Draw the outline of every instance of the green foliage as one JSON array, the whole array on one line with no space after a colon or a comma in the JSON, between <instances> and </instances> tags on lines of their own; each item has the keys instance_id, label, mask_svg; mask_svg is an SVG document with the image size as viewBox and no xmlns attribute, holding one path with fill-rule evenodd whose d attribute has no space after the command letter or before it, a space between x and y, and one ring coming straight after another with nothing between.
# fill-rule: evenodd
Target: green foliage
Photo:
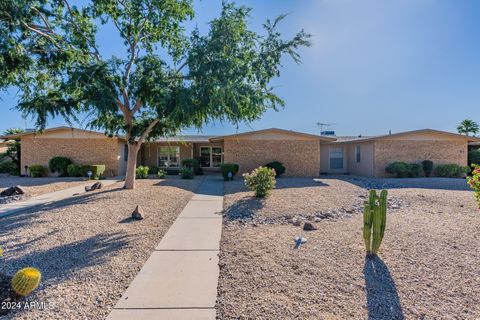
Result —
<instances>
[{"instance_id":1,"label":"green foliage","mask_svg":"<svg viewBox=\"0 0 480 320\"><path fill-rule=\"evenodd\" d=\"M457 128L458 133L467 135L468 137L470 134L471 133L475 135L480 131L480 127L478 123L474 121L469 119L464 119Z\"/></svg>"},{"instance_id":2,"label":"green foliage","mask_svg":"<svg viewBox=\"0 0 480 320\"><path fill-rule=\"evenodd\" d=\"M15 167L15 170L11 170L9 174L16 175L20 175L21 171L20 165L21 151L21 144L19 140L10 140L5 153L0 154L0 162L7 160L12 162ZM15 128L9 128L4 131L2 135L12 135L19 134L25 132L23 129ZM0 59L0 65L1 63L1 57ZM1 44L1 39L0 42ZM1 70L0 73L1 75ZM1 84L1 79L0 82Z\"/></svg>"},{"instance_id":3,"label":"green foliage","mask_svg":"<svg viewBox=\"0 0 480 320\"><path fill-rule=\"evenodd\" d=\"M364 221L363 232L363 236L365 243L367 254L377 254L384 236L384 233L386 225L387 201L387 190L382 190L379 197L374 189L369 191L369 200L364 203L364 213L363 217Z\"/></svg>"},{"instance_id":4,"label":"green foliage","mask_svg":"<svg viewBox=\"0 0 480 320\"><path fill-rule=\"evenodd\" d=\"M283 164L277 161L273 161L265 165L265 167L271 168L275 170L276 176L277 177L281 176L285 171L286 169L283 165Z\"/></svg>"},{"instance_id":5,"label":"green foliage","mask_svg":"<svg viewBox=\"0 0 480 320\"><path fill-rule=\"evenodd\" d=\"M386 172L394 175L398 178L415 177L421 176L420 175L422 171L422 166L418 164L410 164L403 162L396 162L389 164L386 168Z\"/></svg>"},{"instance_id":6,"label":"green foliage","mask_svg":"<svg viewBox=\"0 0 480 320\"><path fill-rule=\"evenodd\" d=\"M160 171L159 169L157 173L158 177L158 178L163 179L166 177L167 173L165 170L160 169Z\"/></svg>"},{"instance_id":7,"label":"green foliage","mask_svg":"<svg viewBox=\"0 0 480 320\"><path fill-rule=\"evenodd\" d=\"M198 159L186 159L182 160L182 167L187 167L192 169L194 173L194 174L199 175L203 174L203 171L201 167L200 168L200 163Z\"/></svg>"},{"instance_id":8,"label":"green foliage","mask_svg":"<svg viewBox=\"0 0 480 320\"><path fill-rule=\"evenodd\" d=\"M458 177L462 177L466 174L470 172L470 168L467 166L462 166L455 164L441 164L443 165L439 165L435 168L435 172L436 176L443 177L449 177L453 178Z\"/></svg>"},{"instance_id":9,"label":"green foliage","mask_svg":"<svg viewBox=\"0 0 480 320\"><path fill-rule=\"evenodd\" d=\"M467 181L470 187L474 190L475 198L478 204L479 210L480 208L480 165L473 164L472 176L471 177L467 177Z\"/></svg>"},{"instance_id":10,"label":"green foliage","mask_svg":"<svg viewBox=\"0 0 480 320\"><path fill-rule=\"evenodd\" d=\"M148 177L149 171L149 167L147 166L137 166L136 171L136 177L140 179L147 179Z\"/></svg>"},{"instance_id":11,"label":"green foliage","mask_svg":"<svg viewBox=\"0 0 480 320\"><path fill-rule=\"evenodd\" d=\"M433 171L433 165L434 165L432 161L430 160L426 160L422 161L422 167L425 177L430 177Z\"/></svg>"},{"instance_id":12,"label":"green foliage","mask_svg":"<svg viewBox=\"0 0 480 320\"><path fill-rule=\"evenodd\" d=\"M41 272L37 269L32 267L28 267L20 270L12 277L11 286L13 290L16 294L24 297L29 295L32 292L39 286L41 279Z\"/></svg>"},{"instance_id":13,"label":"green foliage","mask_svg":"<svg viewBox=\"0 0 480 320\"><path fill-rule=\"evenodd\" d=\"M282 58L289 55L296 63L300 62L298 48L310 46L310 35L301 30L290 39L283 39L277 25L286 15L264 24L264 32L256 33L248 27L251 9L223 1L220 15L209 23L209 31L202 35L197 27L188 36L183 25L194 16L193 0L84 1L73 7L67 1L0 1L0 88L17 87L20 93L16 109L34 118L39 129L45 129L48 118L63 117L69 123L77 121L80 114L89 114L89 127L105 130L110 135L125 131L129 147L139 146L148 138L171 135L186 127L200 127L211 119L227 120L236 124L256 120L269 108L276 110L285 104L275 93L271 81L280 75ZM113 25L118 31L118 37L125 48L126 56L102 56L97 45L97 32ZM128 157L137 157L137 152L130 152ZM135 172L127 172L130 177Z\"/></svg>"},{"instance_id":14,"label":"green foliage","mask_svg":"<svg viewBox=\"0 0 480 320\"><path fill-rule=\"evenodd\" d=\"M2 161L4 162L0 162L0 174L21 175L20 174L20 172L16 164L15 164L11 161Z\"/></svg>"},{"instance_id":15,"label":"green foliage","mask_svg":"<svg viewBox=\"0 0 480 320\"><path fill-rule=\"evenodd\" d=\"M88 171L91 171L92 173L91 179L92 178L96 180L97 180L101 178L105 171L106 167L105 165L83 165L85 166L81 166L81 172L82 176L87 177L88 177Z\"/></svg>"},{"instance_id":16,"label":"green foliage","mask_svg":"<svg viewBox=\"0 0 480 320\"><path fill-rule=\"evenodd\" d=\"M253 191L256 197L264 198L270 194L271 190L275 188L276 183L275 176L275 170L270 168L264 167L260 167L250 172L252 173L247 173L243 175L245 184L249 190Z\"/></svg>"},{"instance_id":17,"label":"green foliage","mask_svg":"<svg viewBox=\"0 0 480 320\"><path fill-rule=\"evenodd\" d=\"M68 173L68 166L73 163L72 162L69 158L60 156L57 156L50 159L48 164L50 172L59 174L59 176L66 176Z\"/></svg>"},{"instance_id":18,"label":"green foliage","mask_svg":"<svg viewBox=\"0 0 480 320\"><path fill-rule=\"evenodd\" d=\"M78 177L82 176L81 166L74 164L69 164L67 167L67 172L68 176L73 177Z\"/></svg>"},{"instance_id":19,"label":"green foliage","mask_svg":"<svg viewBox=\"0 0 480 320\"><path fill-rule=\"evenodd\" d=\"M469 165L473 164L477 164L480 165L480 149L473 149L475 150L470 150L468 154L468 163Z\"/></svg>"},{"instance_id":20,"label":"green foliage","mask_svg":"<svg viewBox=\"0 0 480 320\"><path fill-rule=\"evenodd\" d=\"M182 179L193 179L194 175L193 170L192 168L184 167L183 166L180 170L180 174Z\"/></svg>"},{"instance_id":21,"label":"green foliage","mask_svg":"<svg viewBox=\"0 0 480 320\"><path fill-rule=\"evenodd\" d=\"M226 181L233 180L234 176L238 173L239 169L239 165L238 164L230 163L222 163L220 167L221 172L224 179L224 181ZM231 173L231 176L229 176L229 173Z\"/></svg>"},{"instance_id":22,"label":"green foliage","mask_svg":"<svg viewBox=\"0 0 480 320\"><path fill-rule=\"evenodd\" d=\"M47 168L43 167L45 166L39 165L34 164L28 167L29 173L31 177L43 177L47 175Z\"/></svg>"},{"instance_id":23,"label":"green foliage","mask_svg":"<svg viewBox=\"0 0 480 320\"><path fill-rule=\"evenodd\" d=\"M160 169L158 166L150 166L149 169L148 174L157 175Z\"/></svg>"}]
</instances>

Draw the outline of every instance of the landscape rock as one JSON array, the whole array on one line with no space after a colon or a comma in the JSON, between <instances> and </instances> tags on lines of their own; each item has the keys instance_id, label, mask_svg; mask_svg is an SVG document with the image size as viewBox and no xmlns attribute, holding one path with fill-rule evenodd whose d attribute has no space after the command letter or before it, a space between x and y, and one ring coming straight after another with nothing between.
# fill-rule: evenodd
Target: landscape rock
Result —
<instances>
[{"instance_id":1,"label":"landscape rock","mask_svg":"<svg viewBox=\"0 0 480 320\"><path fill-rule=\"evenodd\" d=\"M0 196L4 197L8 197L16 195L22 195L26 194L25 190L22 187L18 186L12 186L0 192Z\"/></svg>"},{"instance_id":2,"label":"landscape rock","mask_svg":"<svg viewBox=\"0 0 480 320\"><path fill-rule=\"evenodd\" d=\"M141 220L144 219L145 215L143 211L143 209L142 211L138 205L137 205L134 211L133 211L131 215L133 219L137 220Z\"/></svg>"},{"instance_id":3,"label":"landscape rock","mask_svg":"<svg viewBox=\"0 0 480 320\"><path fill-rule=\"evenodd\" d=\"M313 224L309 222L305 222L304 227L303 225L303 230L308 231L318 230L317 229L317 227Z\"/></svg>"},{"instance_id":4,"label":"landscape rock","mask_svg":"<svg viewBox=\"0 0 480 320\"><path fill-rule=\"evenodd\" d=\"M104 186L103 185L101 182L97 182L95 183L91 186L86 186L85 189L86 192L93 191L99 189L100 189Z\"/></svg>"},{"instance_id":5,"label":"landscape rock","mask_svg":"<svg viewBox=\"0 0 480 320\"><path fill-rule=\"evenodd\" d=\"M298 217L294 217L291 221L291 223L295 226L299 226L301 225L301 221Z\"/></svg>"}]
</instances>

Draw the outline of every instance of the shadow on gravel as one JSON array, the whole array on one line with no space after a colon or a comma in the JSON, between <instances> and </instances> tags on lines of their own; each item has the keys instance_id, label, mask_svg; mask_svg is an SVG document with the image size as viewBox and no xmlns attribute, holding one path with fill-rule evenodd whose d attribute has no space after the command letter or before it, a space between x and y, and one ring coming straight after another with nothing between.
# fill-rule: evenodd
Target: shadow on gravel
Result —
<instances>
[{"instance_id":1,"label":"shadow on gravel","mask_svg":"<svg viewBox=\"0 0 480 320\"><path fill-rule=\"evenodd\" d=\"M232 204L229 208L224 211L224 217L228 220L232 221L237 220L249 219L253 217L259 210L263 208L265 199L263 199L252 197L246 197L239 200Z\"/></svg>"},{"instance_id":2,"label":"shadow on gravel","mask_svg":"<svg viewBox=\"0 0 480 320\"><path fill-rule=\"evenodd\" d=\"M388 268L382 260L376 256L365 258L364 273L367 299L368 315L368 319L373 320L388 319L403 320L404 317L399 297L396 288L395 283L391 276Z\"/></svg>"}]
</instances>

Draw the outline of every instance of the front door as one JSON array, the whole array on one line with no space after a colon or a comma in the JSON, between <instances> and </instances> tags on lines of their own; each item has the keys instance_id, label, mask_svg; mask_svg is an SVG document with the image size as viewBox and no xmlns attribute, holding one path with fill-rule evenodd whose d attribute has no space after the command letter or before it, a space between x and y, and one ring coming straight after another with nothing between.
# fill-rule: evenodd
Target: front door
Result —
<instances>
[{"instance_id":1,"label":"front door","mask_svg":"<svg viewBox=\"0 0 480 320\"><path fill-rule=\"evenodd\" d=\"M222 147L214 146L213 147L209 146L202 146L204 147L200 147L200 163L201 167L206 168L214 168L219 167L221 166L223 157L222 156Z\"/></svg>"}]
</instances>

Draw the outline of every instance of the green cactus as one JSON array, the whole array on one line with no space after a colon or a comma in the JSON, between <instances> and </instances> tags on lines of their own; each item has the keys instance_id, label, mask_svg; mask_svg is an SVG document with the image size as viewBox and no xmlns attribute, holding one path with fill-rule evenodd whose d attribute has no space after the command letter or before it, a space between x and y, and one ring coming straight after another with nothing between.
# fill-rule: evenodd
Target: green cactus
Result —
<instances>
[{"instance_id":1,"label":"green cactus","mask_svg":"<svg viewBox=\"0 0 480 320\"><path fill-rule=\"evenodd\" d=\"M41 280L41 272L37 269L32 267L28 267L20 270L16 273L12 279L11 285L14 292L21 296L27 296L33 291L37 288Z\"/></svg>"},{"instance_id":2,"label":"green cactus","mask_svg":"<svg viewBox=\"0 0 480 320\"><path fill-rule=\"evenodd\" d=\"M367 254L377 254L381 244L384 235L386 223L387 201L387 190L382 190L379 197L375 190L370 190L369 196L369 200L365 202L364 213L364 219L363 236L365 243Z\"/></svg>"}]
</instances>

